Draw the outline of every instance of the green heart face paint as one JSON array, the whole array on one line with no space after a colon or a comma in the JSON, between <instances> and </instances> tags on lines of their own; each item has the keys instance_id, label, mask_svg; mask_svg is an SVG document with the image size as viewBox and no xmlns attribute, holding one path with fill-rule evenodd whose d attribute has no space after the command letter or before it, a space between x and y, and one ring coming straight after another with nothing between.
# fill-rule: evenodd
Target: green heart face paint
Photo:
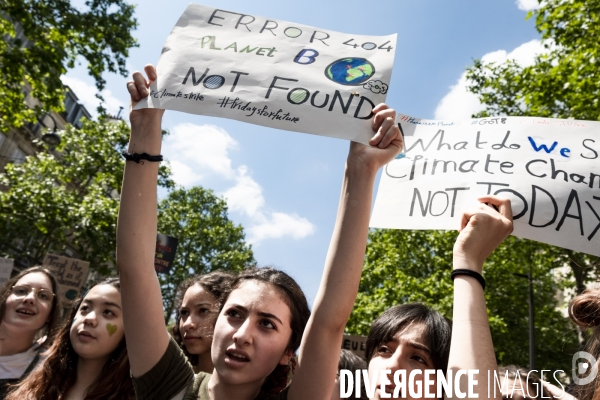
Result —
<instances>
[{"instance_id":1,"label":"green heart face paint","mask_svg":"<svg viewBox=\"0 0 600 400\"><path fill-rule=\"evenodd\" d=\"M109 336L112 336L117 330L117 326L109 323L107 323L106 326L106 328L109 334Z\"/></svg>"}]
</instances>

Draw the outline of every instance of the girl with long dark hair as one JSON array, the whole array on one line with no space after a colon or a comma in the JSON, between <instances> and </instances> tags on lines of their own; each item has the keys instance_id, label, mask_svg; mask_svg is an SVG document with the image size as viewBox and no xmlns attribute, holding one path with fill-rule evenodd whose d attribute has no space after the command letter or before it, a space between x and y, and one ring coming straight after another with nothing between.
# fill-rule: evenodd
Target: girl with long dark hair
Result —
<instances>
[{"instance_id":1,"label":"girl with long dark hair","mask_svg":"<svg viewBox=\"0 0 600 400\"><path fill-rule=\"evenodd\" d=\"M48 269L41 267L33 267L22 271L14 277L8 280L0 290L0 399L4 398L8 385L17 383L33 370L40 360L40 354L52 340L60 321L61 308L57 294L58 286L56 279Z\"/></svg>"},{"instance_id":2,"label":"girl with long dark hair","mask_svg":"<svg viewBox=\"0 0 600 400\"><path fill-rule=\"evenodd\" d=\"M231 290L231 285L235 277L232 273L224 271L213 271L206 274L190 277L179 287L176 300L177 305L175 323L172 328L172 336L180 346L187 357L195 372L212 372L214 368L211 357L211 349L214 327L217 315L221 306Z\"/></svg>"},{"instance_id":3,"label":"girl with long dark hair","mask_svg":"<svg viewBox=\"0 0 600 400\"><path fill-rule=\"evenodd\" d=\"M110 278L93 286L82 298L75 302L68 319L61 328L48 352L46 360L24 380L9 392L6 400L116 400L131 399L135 397L131 378L123 325L120 286L118 278Z\"/></svg>"},{"instance_id":4,"label":"girl with long dark hair","mask_svg":"<svg viewBox=\"0 0 600 400\"><path fill-rule=\"evenodd\" d=\"M175 341L170 340L164 326L160 287L152 265L156 232L156 198L158 165L154 162L137 163L130 161L126 162L117 232L117 261L123 289L124 320L137 399L208 399L212 400L293 399L326 399L330 397L335 381L343 332L357 293L366 245L373 189L377 171L402 150L402 138L395 122L395 112L382 103L373 109L372 126L374 133L369 146L351 142L345 172L337 218L319 289L311 315L305 296L296 282L284 272L269 268L247 270L239 274L217 317L211 351L214 369L212 374L200 373L195 376ZM159 155L161 147L161 121L164 109L145 109L130 112L132 130L128 153ZM157 76L154 67L146 66L149 81L138 71L127 85L133 104L149 94L148 87ZM294 372L291 384L284 389L290 372ZM297 366L293 356L298 348Z\"/></svg>"}]
</instances>

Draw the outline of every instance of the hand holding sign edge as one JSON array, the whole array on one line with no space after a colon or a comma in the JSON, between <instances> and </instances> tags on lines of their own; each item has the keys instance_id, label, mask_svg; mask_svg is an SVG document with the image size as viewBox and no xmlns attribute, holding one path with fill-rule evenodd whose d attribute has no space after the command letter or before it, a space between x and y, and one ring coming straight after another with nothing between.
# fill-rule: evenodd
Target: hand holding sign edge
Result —
<instances>
[{"instance_id":1,"label":"hand holding sign edge","mask_svg":"<svg viewBox=\"0 0 600 400\"><path fill-rule=\"evenodd\" d=\"M454 245L453 254L455 268L468 268L480 273L486 259L513 230L513 224L511 204L509 199L496 196L486 196L477 198L480 204L461 213L459 235ZM498 211L491 207L496 206Z\"/></svg>"},{"instance_id":2,"label":"hand holding sign edge","mask_svg":"<svg viewBox=\"0 0 600 400\"><path fill-rule=\"evenodd\" d=\"M141 124L148 119L161 121L165 109L149 108L134 110L134 106L140 101L149 95L149 87L158 77L155 67L151 64L147 64L144 69L148 79L139 71L135 71L132 75L132 80L128 81L126 85L131 97L130 110L130 120L133 127Z\"/></svg>"},{"instance_id":3,"label":"hand holding sign edge","mask_svg":"<svg viewBox=\"0 0 600 400\"><path fill-rule=\"evenodd\" d=\"M399 154L403 147L403 139L399 129L395 122L396 116L395 110L390 108L385 103L381 103L373 109L374 116L372 122L372 128L375 133L369 142L369 146L355 142L351 142L350 150L348 158L348 167L354 168L365 169L371 173L375 173L383 166L391 161Z\"/></svg>"}]
</instances>

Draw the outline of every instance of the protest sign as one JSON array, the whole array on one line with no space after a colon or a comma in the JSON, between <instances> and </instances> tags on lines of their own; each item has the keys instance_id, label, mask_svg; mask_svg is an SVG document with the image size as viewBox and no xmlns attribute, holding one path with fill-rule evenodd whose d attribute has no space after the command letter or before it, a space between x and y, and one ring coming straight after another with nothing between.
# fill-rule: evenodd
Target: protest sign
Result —
<instances>
[{"instance_id":1,"label":"protest sign","mask_svg":"<svg viewBox=\"0 0 600 400\"><path fill-rule=\"evenodd\" d=\"M370 226L380 228L417 229L458 229L460 212L476 202L476 196L491 194L511 198L514 217L514 235L594 255L600 255L600 122L527 117L504 117L454 121L440 121L419 119L399 114L397 121L405 136L405 153L384 167Z\"/></svg>"},{"instance_id":2,"label":"protest sign","mask_svg":"<svg viewBox=\"0 0 600 400\"><path fill-rule=\"evenodd\" d=\"M0 287L3 285L10 279L13 267L13 259L5 258L0 258Z\"/></svg>"},{"instance_id":3,"label":"protest sign","mask_svg":"<svg viewBox=\"0 0 600 400\"><path fill-rule=\"evenodd\" d=\"M158 273L167 273L172 266L175 258L175 254L178 244L178 239L173 237L168 236L157 232L156 248L155 261L155 271Z\"/></svg>"},{"instance_id":4,"label":"protest sign","mask_svg":"<svg viewBox=\"0 0 600 400\"><path fill-rule=\"evenodd\" d=\"M366 341L367 337L359 335L344 335L342 343L342 349L348 350L361 358L366 359Z\"/></svg>"},{"instance_id":5,"label":"protest sign","mask_svg":"<svg viewBox=\"0 0 600 400\"><path fill-rule=\"evenodd\" d=\"M89 262L52 254L46 254L43 261L43 265L49 269L53 273L57 280L59 285L59 291L58 295L61 301L68 303L74 300L78 295L87 278L89 270Z\"/></svg>"},{"instance_id":6,"label":"protest sign","mask_svg":"<svg viewBox=\"0 0 600 400\"><path fill-rule=\"evenodd\" d=\"M233 119L274 128L348 139L366 144L373 134L370 123L372 107L386 99L396 47L396 35L382 36L351 35L277 20L190 4L182 15L165 43L157 66L158 78L152 85L150 95L133 108L160 108Z\"/></svg>"}]
</instances>

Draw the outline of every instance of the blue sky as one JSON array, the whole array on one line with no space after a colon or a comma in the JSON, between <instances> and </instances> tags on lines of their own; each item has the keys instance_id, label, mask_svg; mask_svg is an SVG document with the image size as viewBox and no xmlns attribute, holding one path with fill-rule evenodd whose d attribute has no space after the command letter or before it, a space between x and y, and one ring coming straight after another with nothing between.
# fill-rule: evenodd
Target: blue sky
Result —
<instances>
[{"instance_id":1,"label":"blue sky","mask_svg":"<svg viewBox=\"0 0 600 400\"><path fill-rule=\"evenodd\" d=\"M235 121L167 111L162 126L172 132L163 145L163 153L171 163L176 181L184 186L203 185L228 199L231 220L243 225L259 264L281 268L295 277L304 290L311 304L316 294L335 218L348 142L338 139L281 131ZM400 112L422 118L467 118L480 108L476 99L464 90L464 70L476 59L499 62L509 57L528 64L541 48L533 20L525 20L527 10L537 6L537 0L382 0L372 3L353 0L338 1L306 0L302 2L264 0L252 2L237 0L203 0L203 5L283 20L341 32L370 35L398 34L398 44L387 103ZM132 50L128 62L129 71L141 70L146 63L156 64L164 41L189 2L181 0L142 0L135 9L140 27L134 34L141 46ZM91 112L96 108L95 88L82 65L63 77ZM119 107L129 105L124 77L106 74L108 85L104 93L109 111L116 113Z\"/></svg>"}]
</instances>

